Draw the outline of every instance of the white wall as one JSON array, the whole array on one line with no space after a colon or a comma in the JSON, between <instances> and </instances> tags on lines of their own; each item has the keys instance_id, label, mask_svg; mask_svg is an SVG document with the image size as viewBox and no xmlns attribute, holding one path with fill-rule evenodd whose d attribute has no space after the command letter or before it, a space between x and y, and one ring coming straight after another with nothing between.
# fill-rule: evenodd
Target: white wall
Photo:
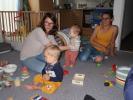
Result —
<instances>
[{"instance_id":1,"label":"white wall","mask_svg":"<svg viewBox=\"0 0 133 100\"><path fill-rule=\"evenodd\" d=\"M118 26L119 30L117 39L116 40L116 44L117 50L120 50L121 36L122 28L123 18L124 12L124 8L125 0L114 0L114 5L113 9L114 15L114 19L113 24Z\"/></svg>"},{"instance_id":2,"label":"white wall","mask_svg":"<svg viewBox=\"0 0 133 100\"><path fill-rule=\"evenodd\" d=\"M18 11L18 9L19 9L21 4L19 3L21 3L20 0L0 0L0 11Z\"/></svg>"}]
</instances>

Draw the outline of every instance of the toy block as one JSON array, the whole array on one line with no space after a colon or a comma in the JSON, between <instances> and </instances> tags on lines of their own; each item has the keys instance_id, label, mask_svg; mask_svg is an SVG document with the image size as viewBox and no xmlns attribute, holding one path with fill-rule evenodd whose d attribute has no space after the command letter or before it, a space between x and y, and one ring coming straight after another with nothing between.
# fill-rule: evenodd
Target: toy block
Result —
<instances>
[{"instance_id":1,"label":"toy block","mask_svg":"<svg viewBox=\"0 0 133 100\"><path fill-rule=\"evenodd\" d=\"M84 78L85 78L85 74L75 74L72 80L72 84L79 85L83 86Z\"/></svg>"}]
</instances>

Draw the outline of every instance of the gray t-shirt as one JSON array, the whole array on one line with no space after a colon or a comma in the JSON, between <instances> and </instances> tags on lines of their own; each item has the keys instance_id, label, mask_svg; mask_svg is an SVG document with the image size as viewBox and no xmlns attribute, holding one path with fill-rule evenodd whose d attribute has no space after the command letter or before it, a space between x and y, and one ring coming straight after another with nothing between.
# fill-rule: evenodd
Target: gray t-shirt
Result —
<instances>
[{"instance_id":1,"label":"gray t-shirt","mask_svg":"<svg viewBox=\"0 0 133 100\"><path fill-rule=\"evenodd\" d=\"M32 57L38 55L42 53L46 45L50 42L54 43L52 44L57 44L55 40L53 35L50 35L46 36L45 32L41 29L43 28L38 27L36 28L31 32L29 34L25 40L23 44L22 49L20 55L20 60L24 60L30 57Z\"/></svg>"}]
</instances>

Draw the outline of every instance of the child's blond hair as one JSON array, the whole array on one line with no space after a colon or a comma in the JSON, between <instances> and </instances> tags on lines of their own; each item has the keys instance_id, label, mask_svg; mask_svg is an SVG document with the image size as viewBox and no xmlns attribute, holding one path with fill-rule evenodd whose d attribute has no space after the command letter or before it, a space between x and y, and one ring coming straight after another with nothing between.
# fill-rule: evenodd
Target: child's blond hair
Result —
<instances>
[{"instance_id":1,"label":"child's blond hair","mask_svg":"<svg viewBox=\"0 0 133 100\"><path fill-rule=\"evenodd\" d=\"M54 57L58 59L60 56L61 51L58 46L55 45L51 45L49 46L44 49L44 53L46 50L49 55Z\"/></svg>"}]
</instances>

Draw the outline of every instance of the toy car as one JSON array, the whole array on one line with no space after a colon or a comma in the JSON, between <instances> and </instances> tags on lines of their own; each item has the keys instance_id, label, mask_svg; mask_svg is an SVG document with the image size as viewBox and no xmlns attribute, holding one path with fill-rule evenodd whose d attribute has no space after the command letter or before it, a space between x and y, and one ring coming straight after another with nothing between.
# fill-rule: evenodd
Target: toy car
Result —
<instances>
[{"instance_id":1,"label":"toy car","mask_svg":"<svg viewBox=\"0 0 133 100\"><path fill-rule=\"evenodd\" d=\"M46 98L39 95L36 95L30 98L32 99L29 100L49 100L47 99Z\"/></svg>"}]
</instances>

